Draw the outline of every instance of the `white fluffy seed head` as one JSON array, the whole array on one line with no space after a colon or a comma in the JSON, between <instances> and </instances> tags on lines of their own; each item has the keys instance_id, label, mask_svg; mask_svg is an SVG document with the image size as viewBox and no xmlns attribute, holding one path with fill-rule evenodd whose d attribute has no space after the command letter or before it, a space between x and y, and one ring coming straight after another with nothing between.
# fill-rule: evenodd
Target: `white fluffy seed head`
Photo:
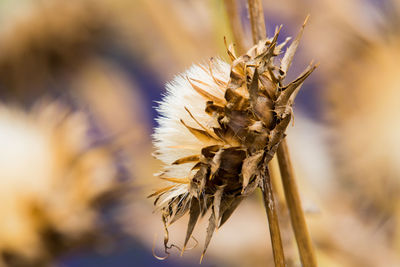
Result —
<instances>
[{"instance_id":1,"label":"white fluffy seed head","mask_svg":"<svg viewBox=\"0 0 400 267\"><path fill-rule=\"evenodd\" d=\"M189 126L195 128L200 128L199 124L189 115L191 113L198 122L204 127L209 128L215 127L217 123L215 119L205 112L206 103L206 99L195 90L189 81L202 81L202 83L195 83L203 90L219 98L224 99L224 92L214 79L215 78L225 82L229 81L230 65L219 59L215 59L208 65L194 65L187 71L177 76L170 82L166 86L167 91L158 108L160 116L157 120L159 124L153 135L157 158L165 164L164 173L166 177L181 178L187 178L192 174L191 169L195 163L188 163L180 165L171 165L177 159L192 155L199 154L203 147L211 144L206 144L201 142L184 126L180 120L182 120ZM187 184L181 184L164 197L166 199L160 199L159 205L180 194L187 191ZM212 70L212 76L210 72L210 67Z\"/></svg>"}]
</instances>

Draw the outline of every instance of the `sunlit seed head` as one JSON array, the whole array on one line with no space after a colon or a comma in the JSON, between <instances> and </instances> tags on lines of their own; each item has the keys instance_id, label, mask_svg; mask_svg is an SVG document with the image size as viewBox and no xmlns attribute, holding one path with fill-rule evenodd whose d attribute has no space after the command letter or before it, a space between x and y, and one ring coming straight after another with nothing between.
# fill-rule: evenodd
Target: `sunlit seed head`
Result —
<instances>
[{"instance_id":1,"label":"sunlit seed head","mask_svg":"<svg viewBox=\"0 0 400 267\"><path fill-rule=\"evenodd\" d=\"M262 40L244 55L237 57L231 47L228 48L228 54L233 63L229 64L218 59L211 59L208 65L194 66L186 72L176 77L167 87L167 92L159 107L160 116L158 120L159 124L155 131L154 142L156 149L155 156L165 163L164 169L158 176L170 184L152 194L156 198L154 203L157 209L161 211L165 228L189 211L190 217L183 251L191 236L198 218L205 215L207 210L211 210L203 256L215 230L224 224L241 201L263 183L263 179L268 175L267 165L277 148L291 119L294 98L303 82L315 68L312 64L293 82L285 84L284 80L299 42L302 30L282 57L280 65L276 65L274 60L280 53L287 40L282 44L276 43L280 28L278 28L273 38Z\"/></svg>"}]
</instances>

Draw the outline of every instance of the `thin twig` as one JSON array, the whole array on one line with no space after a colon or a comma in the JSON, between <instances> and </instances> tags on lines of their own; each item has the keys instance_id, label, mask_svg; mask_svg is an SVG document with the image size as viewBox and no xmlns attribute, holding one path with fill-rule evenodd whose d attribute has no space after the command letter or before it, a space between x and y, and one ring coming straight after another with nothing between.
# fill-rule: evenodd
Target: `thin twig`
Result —
<instances>
[{"instance_id":1,"label":"thin twig","mask_svg":"<svg viewBox=\"0 0 400 267\"><path fill-rule=\"evenodd\" d=\"M253 39L253 43L256 44L261 40L266 38L267 37L264 16L263 8L261 0L248 0L248 6L250 19L252 34Z\"/></svg>"},{"instance_id":2,"label":"thin twig","mask_svg":"<svg viewBox=\"0 0 400 267\"><path fill-rule=\"evenodd\" d=\"M276 267L285 266L285 260L281 237L278 220L276 207L275 203L269 174L266 174L262 190L263 192L263 199L268 219L269 226L274 258L274 262ZM253 43L256 44L261 40L266 38L266 31L263 10L261 0L248 0L248 6L253 39Z\"/></svg>"},{"instance_id":3,"label":"thin twig","mask_svg":"<svg viewBox=\"0 0 400 267\"><path fill-rule=\"evenodd\" d=\"M283 186L284 188L287 205L289 209L292 225L294 231L297 244L299 251L302 266L313 267L317 266L316 260L310 237L308 232L302 207L295 179L294 172L290 158L286 138L280 144L277 151L277 155L279 163Z\"/></svg>"},{"instance_id":4,"label":"thin twig","mask_svg":"<svg viewBox=\"0 0 400 267\"><path fill-rule=\"evenodd\" d=\"M245 40L243 36L243 31L237 4L235 0L224 0L225 8L228 16L228 20L231 30L236 48L235 50L240 54L241 54L245 52Z\"/></svg>"},{"instance_id":5,"label":"thin twig","mask_svg":"<svg viewBox=\"0 0 400 267\"><path fill-rule=\"evenodd\" d=\"M281 178L278 160L276 155L274 155L270 162L268 164L269 172L271 180L272 188L275 193L277 201L278 204L279 202L279 207L282 209L286 209L286 202L285 195L282 183Z\"/></svg>"},{"instance_id":6,"label":"thin twig","mask_svg":"<svg viewBox=\"0 0 400 267\"><path fill-rule=\"evenodd\" d=\"M263 182L263 189L262 187L264 205L265 207L268 219L271 240L274 258L274 262L276 267L285 267L285 260L282 243L279 226L279 222L278 220L276 207L274 198L270 178L267 173Z\"/></svg>"},{"instance_id":7,"label":"thin twig","mask_svg":"<svg viewBox=\"0 0 400 267\"><path fill-rule=\"evenodd\" d=\"M273 192L275 193L276 201L277 211L279 222L281 232L282 244L285 250L285 259L287 266L295 266L294 262L298 260L297 253L294 243L293 244L294 237L292 234L290 218L286 203L285 194L282 183L277 155L275 154L274 156L268 164L270 176Z\"/></svg>"}]
</instances>

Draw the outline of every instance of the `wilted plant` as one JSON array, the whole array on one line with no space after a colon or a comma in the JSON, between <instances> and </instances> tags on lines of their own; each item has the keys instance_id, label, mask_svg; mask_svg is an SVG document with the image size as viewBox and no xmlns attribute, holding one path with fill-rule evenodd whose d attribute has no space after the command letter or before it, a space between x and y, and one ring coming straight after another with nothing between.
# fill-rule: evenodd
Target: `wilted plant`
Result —
<instances>
[{"instance_id":1,"label":"wilted plant","mask_svg":"<svg viewBox=\"0 0 400 267\"><path fill-rule=\"evenodd\" d=\"M160 125L156 130L154 137L157 150L155 155L167 165L159 177L169 182L169 186L163 188L150 195L155 198L154 204L161 212L166 231L168 226L189 212L189 221L183 251L188 243L198 219L211 210L204 249L202 257L206 251L214 231L225 223L243 199L253 193L258 186L267 194L272 194L269 178L268 165L285 135L285 131L292 117L292 105L298 90L304 81L317 66L311 64L296 80L285 84L285 78L298 45L302 30L287 50L279 65L276 60L289 38L281 44L276 43L281 28L277 28L273 37L261 40L243 55L237 57L231 44L227 50L232 63L211 59L208 66L196 65L186 72L176 77L167 87L167 94L161 103L159 109L161 116L158 120ZM266 203L267 212L275 212L270 203ZM168 234L163 242L168 255Z\"/></svg>"}]
</instances>

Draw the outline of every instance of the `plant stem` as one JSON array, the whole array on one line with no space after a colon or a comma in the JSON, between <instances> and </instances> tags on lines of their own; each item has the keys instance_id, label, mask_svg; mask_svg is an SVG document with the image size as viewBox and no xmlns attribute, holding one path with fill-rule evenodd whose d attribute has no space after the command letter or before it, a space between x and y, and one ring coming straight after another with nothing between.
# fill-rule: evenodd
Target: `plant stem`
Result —
<instances>
[{"instance_id":1,"label":"plant stem","mask_svg":"<svg viewBox=\"0 0 400 267\"><path fill-rule=\"evenodd\" d=\"M286 202L285 195L282 183L277 155L275 154L274 156L268 164L269 172L271 180L273 191L275 192L276 200L277 198L277 203L279 203L280 208L285 209L286 209Z\"/></svg>"},{"instance_id":2,"label":"plant stem","mask_svg":"<svg viewBox=\"0 0 400 267\"><path fill-rule=\"evenodd\" d=\"M276 207L273 194L271 183L271 179L268 172L265 177L262 190L263 192L263 199L268 219L269 226L274 258L274 262L276 267L285 267L285 260L281 237L278 220ZM256 44L261 40L266 38L266 32L263 9L262 5L261 0L248 0L248 6L253 39L253 43Z\"/></svg>"},{"instance_id":3,"label":"plant stem","mask_svg":"<svg viewBox=\"0 0 400 267\"><path fill-rule=\"evenodd\" d=\"M308 232L302 207L295 179L294 172L290 157L286 139L284 139L280 144L277 151L277 155L279 163L283 186L285 193L286 201L289 211L293 229L295 236L302 264L302 266L313 267L317 266L316 260L310 237Z\"/></svg>"},{"instance_id":4,"label":"plant stem","mask_svg":"<svg viewBox=\"0 0 400 267\"><path fill-rule=\"evenodd\" d=\"M252 31L253 43L256 44L261 40L266 38L267 37L266 33L266 29L264 17L264 14L261 0L248 0L248 6L250 18L251 28Z\"/></svg>"},{"instance_id":5,"label":"plant stem","mask_svg":"<svg viewBox=\"0 0 400 267\"><path fill-rule=\"evenodd\" d=\"M228 19L233 37L236 46L235 50L240 54L244 53L245 51L244 39L243 35L243 31L237 4L236 0L224 0L225 8L227 13Z\"/></svg>"},{"instance_id":6,"label":"plant stem","mask_svg":"<svg viewBox=\"0 0 400 267\"><path fill-rule=\"evenodd\" d=\"M275 202L272 189L270 178L268 174L266 174L263 183L263 189L262 187L264 205L265 207L268 219L271 240L273 252L275 267L285 267L285 260L282 243L280 232L279 224Z\"/></svg>"},{"instance_id":7,"label":"plant stem","mask_svg":"<svg viewBox=\"0 0 400 267\"><path fill-rule=\"evenodd\" d=\"M289 152L285 138L278 147L277 155L286 199L296 240L298 247L301 261L303 266L312 267L317 266L311 240L307 229L298 191L294 176L293 168L291 162ZM266 38L266 32L263 9L261 0L248 0L249 11L252 31L253 41L255 43L262 39Z\"/></svg>"}]
</instances>

